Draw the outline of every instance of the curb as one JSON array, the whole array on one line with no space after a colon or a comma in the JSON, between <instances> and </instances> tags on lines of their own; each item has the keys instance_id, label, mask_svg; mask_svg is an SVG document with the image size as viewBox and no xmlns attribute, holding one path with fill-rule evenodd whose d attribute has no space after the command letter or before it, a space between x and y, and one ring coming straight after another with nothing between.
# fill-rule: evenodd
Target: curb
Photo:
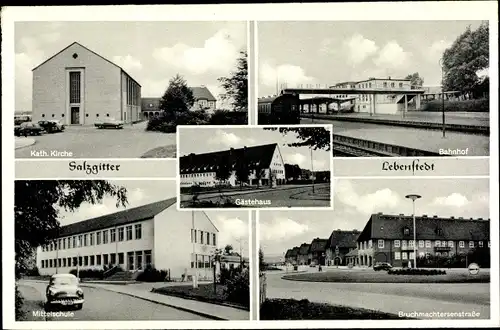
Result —
<instances>
[{"instance_id":1,"label":"curb","mask_svg":"<svg viewBox=\"0 0 500 330\"><path fill-rule=\"evenodd\" d=\"M153 291L150 291L150 292L166 296L169 296L177 298L195 301L212 304L214 305L218 305L222 306L236 309L248 312L250 312L250 311L240 306L222 302L215 302L205 301L191 297L186 297L181 295L169 294L164 294Z\"/></svg>"},{"instance_id":2,"label":"curb","mask_svg":"<svg viewBox=\"0 0 500 330\"><path fill-rule=\"evenodd\" d=\"M28 144L23 145L19 146L15 146L15 150L21 149L27 147L31 146L35 144L36 144L36 140L32 138L29 139L33 139L31 140L33 141Z\"/></svg>"},{"instance_id":3,"label":"curb","mask_svg":"<svg viewBox=\"0 0 500 330\"><path fill-rule=\"evenodd\" d=\"M130 293L120 292L108 289L109 288L98 287L90 285L80 285L83 286L97 288L110 292L114 292L114 293L126 295L132 297L150 302L169 307L179 310L187 312L204 317L214 320L222 320L226 321L228 319L218 317L213 315L201 312L187 308L161 302L154 300L154 299L142 297L138 295ZM178 298L181 299L183 298Z\"/></svg>"}]
</instances>

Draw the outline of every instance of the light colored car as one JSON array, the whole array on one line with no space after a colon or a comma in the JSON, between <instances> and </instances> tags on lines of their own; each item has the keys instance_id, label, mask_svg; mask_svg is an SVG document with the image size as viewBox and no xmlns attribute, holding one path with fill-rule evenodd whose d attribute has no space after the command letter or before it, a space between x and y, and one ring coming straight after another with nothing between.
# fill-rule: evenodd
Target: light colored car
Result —
<instances>
[{"instance_id":1,"label":"light colored car","mask_svg":"<svg viewBox=\"0 0 500 330\"><path fill-rule=\"evenodd\" d=\"M95 123L94 126L100 129L107 128L112 128L119 129L123 128L124 122L120 120L118 120L114 118L107 118L103 120Z\"/></svg>"},{"instance_id":2,"label":"light colored car","mask_svg":"<svg viewBox=\"0 0 500 330\"><path fill-rule=\"evenodd\" d=\"M64 131L65 127L65 126L62 121L63 120L51 120L49 121L55 123L57 130L61 132Z\"/></svg>"},{"instance_id":3,"label":"light colored car","mask_svg":"<svg viewBox=\"0 0 500 330\"><path fill-rule=\"evenodd\" d=\"M79 310L82 309L84 301L84 293L80 286L79 279L75 276L71 274L55 274L51 276L49 284L46 289L46 306L48 310L55 306L72 306Z\"/></svg>"}]
</instances>

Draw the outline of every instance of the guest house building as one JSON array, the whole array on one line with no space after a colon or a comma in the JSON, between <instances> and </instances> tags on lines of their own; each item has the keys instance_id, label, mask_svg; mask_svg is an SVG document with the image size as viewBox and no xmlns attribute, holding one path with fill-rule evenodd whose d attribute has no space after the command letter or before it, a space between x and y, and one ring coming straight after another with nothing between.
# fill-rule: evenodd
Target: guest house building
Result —
<instances>
[{"instance_id":1,"label":"guest house building","mask_svg":"<svg viewBox=\"0 0 500 330\"><path fill-rule=\"evenodd\" d=\"M140 120L141 96L141 85L119 66L93 51L77 42L74 42L33 69L32 119L36 122L42 120L60 120L66 125L92 125L97 122L112 118L128 123Z\"/></svg>"},{"instance_id":2,"label":"guest house building","mask_svg":"<svg viewBox=\"0 0 500 330\"><path fill-rule=\"evenodd\" d=\"M271 144L239 148L240 149L231 148L227 150L201 154L196 154L192 153L188 155L180 157L179 162L180 188L193 186L208 187L213 187L219 184L223 185L236 186L240 184L237 173L238 166L245 166L248 170L248 178L242 181L243 184L266 186L272 186L284 184L286 180L284 162L279 148L277 143ZM218 180L217 175L219 168L227 166L230 176L225 180Z\"/></svg>"},{"instance_id":3,"label":"guest house building","mask_svg":"<svg viewBox=\"0 0 500 330\"><path fill-rule=\"evenodd\" d=\"M211 258L218 244L218 230L207 215L203 212L182 212L176 210L176 197L157 202L113 213L63 226L60 230L58 237L48 244L37 249L37 266L42 275L51 275L57 273L67 273L73 269L103 269L105 265L119 266L125 270L134 273L143 269L150 264L157 269L168 270L172 278L182 278L183 274L190 275L197 274L199 278L213 278Z\"/></svg>"},{"instance_id":4,"label":"guest house building","mask_svg":"<svg viewBox=\"0 0 500 330\"><path fill-rule=\"evenodd\" d=\"M326 265L326 253L328 245L328 239L324 239L316 238L311 242L309 249L308 258L310 259L310 263L316 265Z\"/></svg>"},{"instance_id":5,"label":"guest house building","mask_svg":"<svg viewBox=\"0 0 500 330\"><path fill-rule=\"evenodd\" d=\"M299 247L298 256L298 264L301 265L308 265L311 263L311 259L309 257L309 250L311 245L306 243L304 243Z\"/></svg>"},{"instance_id":6,"label":"guest house building","mask_svg":"<svg viewBox=\"0 0 500 330\"><path fill-rule=\"evenodd\" d=\"M298 247L294 247L294 248L287 250L286 254L285 255L285 262L288 264L297 265L298 261L298 253L300 248Z\"/></svg>"},{"instance_id":7,"label":"guest house building","mask_svg":"<svg viewBox=\"0 0 500 330\"><path fill-rule=\"evenodd\" d=\"M416 241L414 241L413 220L412 215L388 215L379 213L372 214L357 240L357 249L358 253L356 265L372 267L375 262L388 262L396 267L403 267L408 266L409 262L413 263L415 243L416 245L417 257L436 256L448 257L459 255L466 255L476 248L490 248L490 220L481 218L475 219L470 219L421 215L416 217Z\"/></svg>"},{"instance_id":8,"label":"guest house building","mask_svg":"<svg viewBox=\"0 0 500 330\"><path fill-rule=\"evenodd\" d=\"M334 230L331 234L328 240L328 245L326 251L326 261L327 265L341 265L345 266L349 263L347 257L348 253L356 249L358 236L360 235L360 231L356 230L348 231L338 230Z\"/></svg>"}]
</instances>

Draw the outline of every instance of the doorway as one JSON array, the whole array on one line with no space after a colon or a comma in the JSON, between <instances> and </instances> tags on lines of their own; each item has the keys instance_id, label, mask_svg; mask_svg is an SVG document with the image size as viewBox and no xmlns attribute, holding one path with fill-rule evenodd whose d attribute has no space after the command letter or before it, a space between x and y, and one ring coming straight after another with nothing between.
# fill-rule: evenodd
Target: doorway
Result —
<instances>
[{"instance_id":1,"label":"doorway","mask_svg":"<svg viewBox=\"0 0 500 330\"><path fill-rule=\"evenodd\" d=\"M143 260L142 252L138 252L138 254L136 254L136 269L137 269L141 270L143 267L142 268Z\"/></svg>"},{"instance_id":2,"label":"doorway","mask_svg":"<svg viewBox=\"0 0 500 330\"><path fill-rule=\"evenodd\" d=\"M80 108L78 107L71 107L71 124L80 124Z\"/></svg>"},{"instance_id":3,"label":"doorway","mask_svg":"<svg viewBox=\"0 0 500 330\"><path fill-rule=\"evenodd\" d=\"M134 271L134 257L133 253L130 253L129 251L128 256L128 270L132 271L133 269Z\"/></svg>"}]
</instances>

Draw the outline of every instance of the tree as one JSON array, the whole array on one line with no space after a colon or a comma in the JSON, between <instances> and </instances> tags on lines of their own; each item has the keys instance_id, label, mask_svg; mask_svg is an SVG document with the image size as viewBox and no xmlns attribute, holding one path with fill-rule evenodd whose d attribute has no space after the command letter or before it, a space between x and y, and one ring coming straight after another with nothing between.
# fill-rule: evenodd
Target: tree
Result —
<instances>
[{"instance_id":1,"label":"tree","mask_svg":"<svg viewBox=\"0 0 500 330\"><path fill-rule=\"evenodd\" d=\"M60 226L58 218L60 208L70 212L79 208L82 203L86 202L92 204L100 203L106 195L117 198L116 206L127 204L126 189L101 180L20 180L15 182L14 202L15 238L15 250L16 274L20 275L28 268L32 251L38 247L46 244L52 239L58 237Z\"/></svg>"},{"instance_id":2,"label":"tree","mask_svg":"<svg viewBox=\"0 0 500 330\"><path fill-rule=\"evenodd\" d=\"M233 251L234 250L232 245L228 244L224 247L224 255L231 255Z\"/></svg>"},{"instance_id":3,"label":"tree","mask_svg":"<svg viewBox=\"0 0 500 330\"><path fill-rule=\"evenodd\" d=\"M260 187L261 181L261 180L265 175L265 168L264 168L259 165L257 165L257 166L254 170L255 179L257 180L257 186Z\"/></svg>"},{"instance_id":4,"label":"tree","mask_svg":"<svg viewBox=\"0 0 500 330\"><path fill-rule=\"evenodd\" d=\"M418 72L415 72L415 73L407 75L405 78L406 79L410 79L411 81L411 86L414 87L422 87L424 83L424 79L421 77L420 77Z\"/></svg>"},{"instance_id":5,"label":"tree","mask_svg":"<svg viewBox=\"0 0 500 330\"><path fill-rule=\"evenodd\" d=\"M478 29L473 32L469 25L464 32L457 38L449 48L445 50L442 58L444 75L443 84L445 91L460 91L466 93L473 93L477 85L481 83L482 79L478 76L478 72L489 68L489 29L488 22L483 22Z\"/></svg>"},{"instance_id":6,"label":"tree","mask_svg":"<svg viewBox=\"0 0 500 330\"><path fill-rule=\"evenodd\" d=\"M304 146L313 148L315 150L322 149L320 150L330 151L331 145L331 140L332 136L330 131L325 128L321 127L312 127L290 128L284 128L264 128L264 130L277 130L284 135L288 134L289 132L294 133L301 142L289 143L288 146L293 147L304 147Z\"/></svg>"},{"instance_id":7,"label":"tree","mask_svg":"<svg viewBox=\"0 0 500 330\"><path fill-rule=\"evenodd\" d=\"M217 166L215 172L215 177L218 182L219 180L219 186L220 186L231 177L231 172L232 172L229 158L225 156L222 157L219 157L218 161L217 159Z\"/></svg>"},{"instance_id":8,"label":"tree","mask_svg":"<svg viewBox=\"0 0 500 330\"><path fill-rule=\"evenodd\" d=\"M266 263L265 265L264 258L264 254L262 249L260 247L259 250L259 269L260 271L264 271L265 269Z\"/></svg>"},{"instance_id":9,"label":"tree","mask_svg":"<svg viewBox=\"0 0 500 330\"><path fill-rule=\"evenodd\" d=\"M250 171L247 162L243 159L239 161L236 167L235 175L237 180L238 180L240 185L240 189L242 188L243 184L243 183L247 182L250 174Z\"/></svg>"},{"instance_id":10,"label":"tree","mask_svg":"<svg viewBox=\"0 0 500 330\"><path fill-rule=\"evenodd\" d=\"M188 87L186 82L183 77L178 74L169 81L169 86L160 100L159 109L163 110L167 116L174 116L174 117L180 113L187 112L193 105L195 101L192 90Z\"/></svg>"},{"instance_id":11,"label":"tree","mask_svg":"<svg viewBox=\"0 0 500 330\"><path fill-rule=\"evenodd\" d=\"M215 249L212 255L213 276L213 281L214 293L218 292L217 291L216 284L217 286L217 278L216 274L217 264L220 264L221 262L223 251L220 249Z\"/></svg>"},{"instance_id":12,"label":"tree","mask_svg":"<svg viewBox=\"0 0 500 330\"><path fill-rule=\"evenodd\" d=\"M246 51L240 51L240 57L237 59L236 70L231 72L229 77L221 77L217 79L221 83L221 87L225 90L225 93L219 96L224 100L230 101L234 111L248 111L248 57Z\"/></svg>"},{"instance_id":13,"label":"tree","mask_svg":"<svg viewBox=\"0 0 500 330\"><path fill-rule=\"evenodd\" d=\"M302 171L298 164L285 164L285 173L287 180L296 180L300 178L301 177Z\"/></svg>"}]
</instances>

